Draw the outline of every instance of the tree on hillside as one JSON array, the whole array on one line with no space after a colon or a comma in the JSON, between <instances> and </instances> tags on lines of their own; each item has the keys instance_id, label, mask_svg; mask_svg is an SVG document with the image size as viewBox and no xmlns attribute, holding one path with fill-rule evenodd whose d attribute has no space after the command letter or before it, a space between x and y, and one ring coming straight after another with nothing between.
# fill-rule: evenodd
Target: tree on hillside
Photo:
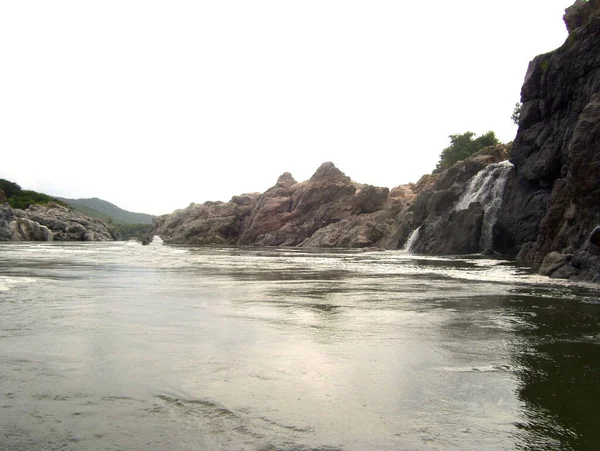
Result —
<instances>
[{"instance_id":1,"label":"tree on hillside","mask_svg":"<svg viewBox=\"0 0 600 451\"><path fill-rule=\"evenodd\" d=\"M22 190L22 188L17 184L8 180L2 179L0 179L0 190L2 190L7 198L20 194Z\"/></svg>"},{"instance_id":2,"label":"tree on hillside","mask_svg":"<svg viewBox=\"0 0 600 451\"><path fill-rule=\"evenodd\" d=\"M450 167L457 162L467 158L485 147L496 145L500 143L496 137L494 132L490 131L475 138L475 133L468 131L462 134L450 135L451 144L441 152L439 161L434 172L440 172Z\"/></svg>"}]
</instances>

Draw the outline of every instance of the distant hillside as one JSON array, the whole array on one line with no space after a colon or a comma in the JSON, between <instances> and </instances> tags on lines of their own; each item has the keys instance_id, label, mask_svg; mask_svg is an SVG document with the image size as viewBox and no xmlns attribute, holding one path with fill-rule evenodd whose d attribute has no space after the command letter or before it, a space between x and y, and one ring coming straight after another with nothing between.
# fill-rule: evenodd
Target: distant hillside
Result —
<instances>
[{"instance_id":1,"label":"distant hillside","mask_svg":"<svg viewBox=\"0 0 600 451\"><path fill-rule=\"evenodd\" d=\"M60 198L59 199L81 212L90 216L98 217L105 220L110 220L111 222L125 224L142 224L149 225L153 223L154 216L147 214L130 212L122 209L111 203L101 199L95 198L74 199Z\"/></svg>"}]
</instances>

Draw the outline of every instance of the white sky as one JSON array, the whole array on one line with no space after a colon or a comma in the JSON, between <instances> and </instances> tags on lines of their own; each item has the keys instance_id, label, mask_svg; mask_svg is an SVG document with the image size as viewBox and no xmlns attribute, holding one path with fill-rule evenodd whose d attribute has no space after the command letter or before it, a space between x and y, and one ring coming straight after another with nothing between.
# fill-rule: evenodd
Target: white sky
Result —
<instances>
[{"instance_id":1,"label":"white sky","mask_svg":"<svg viewBox=\"0 0 600 451\"><path fill-rule=\"evenodd\" d=\"M22 187L65 197L100 197L128 210L159 214L207 200L228 200L235 194L268 189L287 170L299 181L308 179L323 161L332 161L355 181L390 187L414 181L434 168L441 150L449 144L448 135L469 130L479 134L493 129L502 141L511 141L517 131L510 118L530 59L560 46L568 36L561 17L570 0L438 1L319 0L277 1L46 1L0 1L0 177L18 182Z\"/></svg>"}]
</instances>

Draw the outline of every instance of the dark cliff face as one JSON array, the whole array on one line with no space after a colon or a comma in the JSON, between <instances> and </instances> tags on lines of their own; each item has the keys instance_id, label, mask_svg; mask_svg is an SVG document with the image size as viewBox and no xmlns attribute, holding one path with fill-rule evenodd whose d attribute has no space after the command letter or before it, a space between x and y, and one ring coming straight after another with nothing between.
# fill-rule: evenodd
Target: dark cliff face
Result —
<instances>
[{"instance_id":1,"label":"dark cliff face","mask_svg":"<svg viewBox=\"0 0 600 451\"><path fill-rule=\"evenodd\" d=\"M515 171L508 183L495 237L495 250L501 253L516 256L521 261L538 264L552 251L567 254L575 253L585 247L591 232L600 222L600 18L598 14L598 1L579 2L564 17L571 31L563 46L553 52L536 57L529 65L521 93L523 106L511 156Z\"/></svg>"}]
</instances>

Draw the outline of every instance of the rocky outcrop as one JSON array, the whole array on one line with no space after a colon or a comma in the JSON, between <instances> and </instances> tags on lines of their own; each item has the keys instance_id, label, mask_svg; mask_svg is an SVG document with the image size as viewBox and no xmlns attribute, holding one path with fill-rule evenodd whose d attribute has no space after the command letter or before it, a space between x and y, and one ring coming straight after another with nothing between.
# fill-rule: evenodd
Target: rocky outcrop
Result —
<instances>
[{"instance_id":1,"label":"rocky outcrop","mask_svg":"<svg viewBox=\"0 0 600 451\"><path fill-rule=\"evenodd\" d=\"M250 194L233 197L230 202L208 202L201 205L192 204L188 208L157 218L145 242L149 242L154 235L159 235L166 243L191 244L227 244L269 246L338 247L364 247L381 245L395 223L395 216L415 198L411 186L396 187L390 195L390 189L355 183L332 163L328 162L320 166L309 180L299 183L287 172L280 176L275 185L262 194Z\"/></svg>"},{"instance_id":2,"label":"rocky outcrop","mask_svg":"<svg viewBox=\"0 0 600 451\"><path fill-rule=\"evenodd\" d=\"M47 227L26 218L17 216L14 211L7 202L0 205L0 241L53 241L53 234Z\"/></svg>"},{"instance_id":3,"label":"rocky outcrop","mask_svg":"<svg viewBox=\"0 0 600 451\"><path fill-rule=\"evenodd\" d=\"M32 205L25 210L13 209L6 203L0 205L0 241L111 241L117 238L116 232L99 219L89 217L76 211L55 203L51 202L43 205L37 204Z\"/></svg>"},{"instance_id":4,"label":"rocky outcrop","mask_svg":"<svg viewBox=\"0 0 600 451\"><path fill-rule=\"evenodd\" d=\"M239 240L239 244L248 244L272 246L296 246L300 245L311 246L319 245L309 240L317 230L361 214L372 213L382 209L389 195L389 189L355 183L332 163L328 162L320 166L308 182L283 185L279 182L260 196L248 220L247 225ZM332 246L338 246L346 238L334 239L325 240Z\"/></svg>"},{"instance_id":5,"label":"rocky outcrop","mask_svg":"<svg viewBox=\"0 0 600 451\"><path fill-rule=\"evenodd\" d=\"M508 157L506 146L500 145L486 148L437 175L423 178L418 182L418 193L413 204L400 215L394 231L387 243L388 248L404 247L413 230L419 229L417 235L413 237L410 250L418 253L439 254L466 254L492 250L491 238L487 240L495 223L494 215L499 209L499 205L494 204L501 199L505 178L512 167L505 162Z\"/></svg>"},{"instance_id":6,"label":"rocky outcrop","mask_svg":"<svg viewBox=\"0 0 600 451\"><path fill-rule=\"evenodd\" d=\"M154 235L160 236L165 243L178 244L196 244L200 245L213 244L236 244L242 229L245 220L249 215L259 196L258 192L233 197L229 202L207 202L203 204L192 204L184 209L177 210L171 214L160 216L154 220L153 226L143 241L144 245L150 243Z\"/></svg>"},{"instance_id":7,"label":"rocky outcrop","mask_svg":"<svg viewBox=\"0 0 600 451\"><path fill-rule=\"evenodd\" d=\"M11 235L11 241L54 241L54 235L49 228L36 222L25 218L19 217L12 221L10 226L12 234Z\"/></svg>"},{"instance_id":8,"label":"rocky outcrop","mask_svg":"<svg viewBox=\"0 0 600 451\"><path fill-rule=\"evenodd\" d=\"M33 222L39 224L40 228L46 227L52 234L55 241L114 241L117 237L115 232L106 225L102 220L90 217L76 211L53 202L46 204L38 204L32 205L25 210L15 210L15 216L19 218L20 223L23 224L27 221ZM32 226L34 230L36 226Z\"/></svg>"},{"instance_id":9,"label":"rocky outcrop","mask_svg":"<svg viewBox=\"0 0 600 451\"><path fill-rule=\"evenodd\" d=\"M568 31L570 33L588 24L593 19L600 15L600 0L576 0L574 4L566 9L563 18Z\"/></svg>"},{"instance_id":10,"label":"rocky outcrop","mask_svg":"<svg viewBox=\"0 0 600 451\"><path fill-rule=\"evenodd\" d=\"M387 242L396 222L396 216L414 201L415 195L412 185L404 185L396 187L389 192L386 188L381 188L365 185L355 193L355 202L359 212L337 222L332 223L316 231L312 236L301 243L301 247L344 247L349 248L384 247Z\"/></svg>"},{"instance_id":11,"label":"rocky outcrop","mask_svg":"<svg viewBox=\"0 0 600 451\"><path fill-rule=\"evenodd\" d=\"M521 94L523 104L519 122L519 129L513 145L511 160L515 168L507 186L494 241L496 251L513 256L525 263L541 265L544 272L571 277L576 277L566 269L562 272L554 267L583 267L582 257L589 245L589 235L600 223L598 204L600 197L600 15L599 1L577 2L565 13L565 21L570 34L563 46L553 52L536 57L529 65Z\"/></svg>"}]
</instances>

